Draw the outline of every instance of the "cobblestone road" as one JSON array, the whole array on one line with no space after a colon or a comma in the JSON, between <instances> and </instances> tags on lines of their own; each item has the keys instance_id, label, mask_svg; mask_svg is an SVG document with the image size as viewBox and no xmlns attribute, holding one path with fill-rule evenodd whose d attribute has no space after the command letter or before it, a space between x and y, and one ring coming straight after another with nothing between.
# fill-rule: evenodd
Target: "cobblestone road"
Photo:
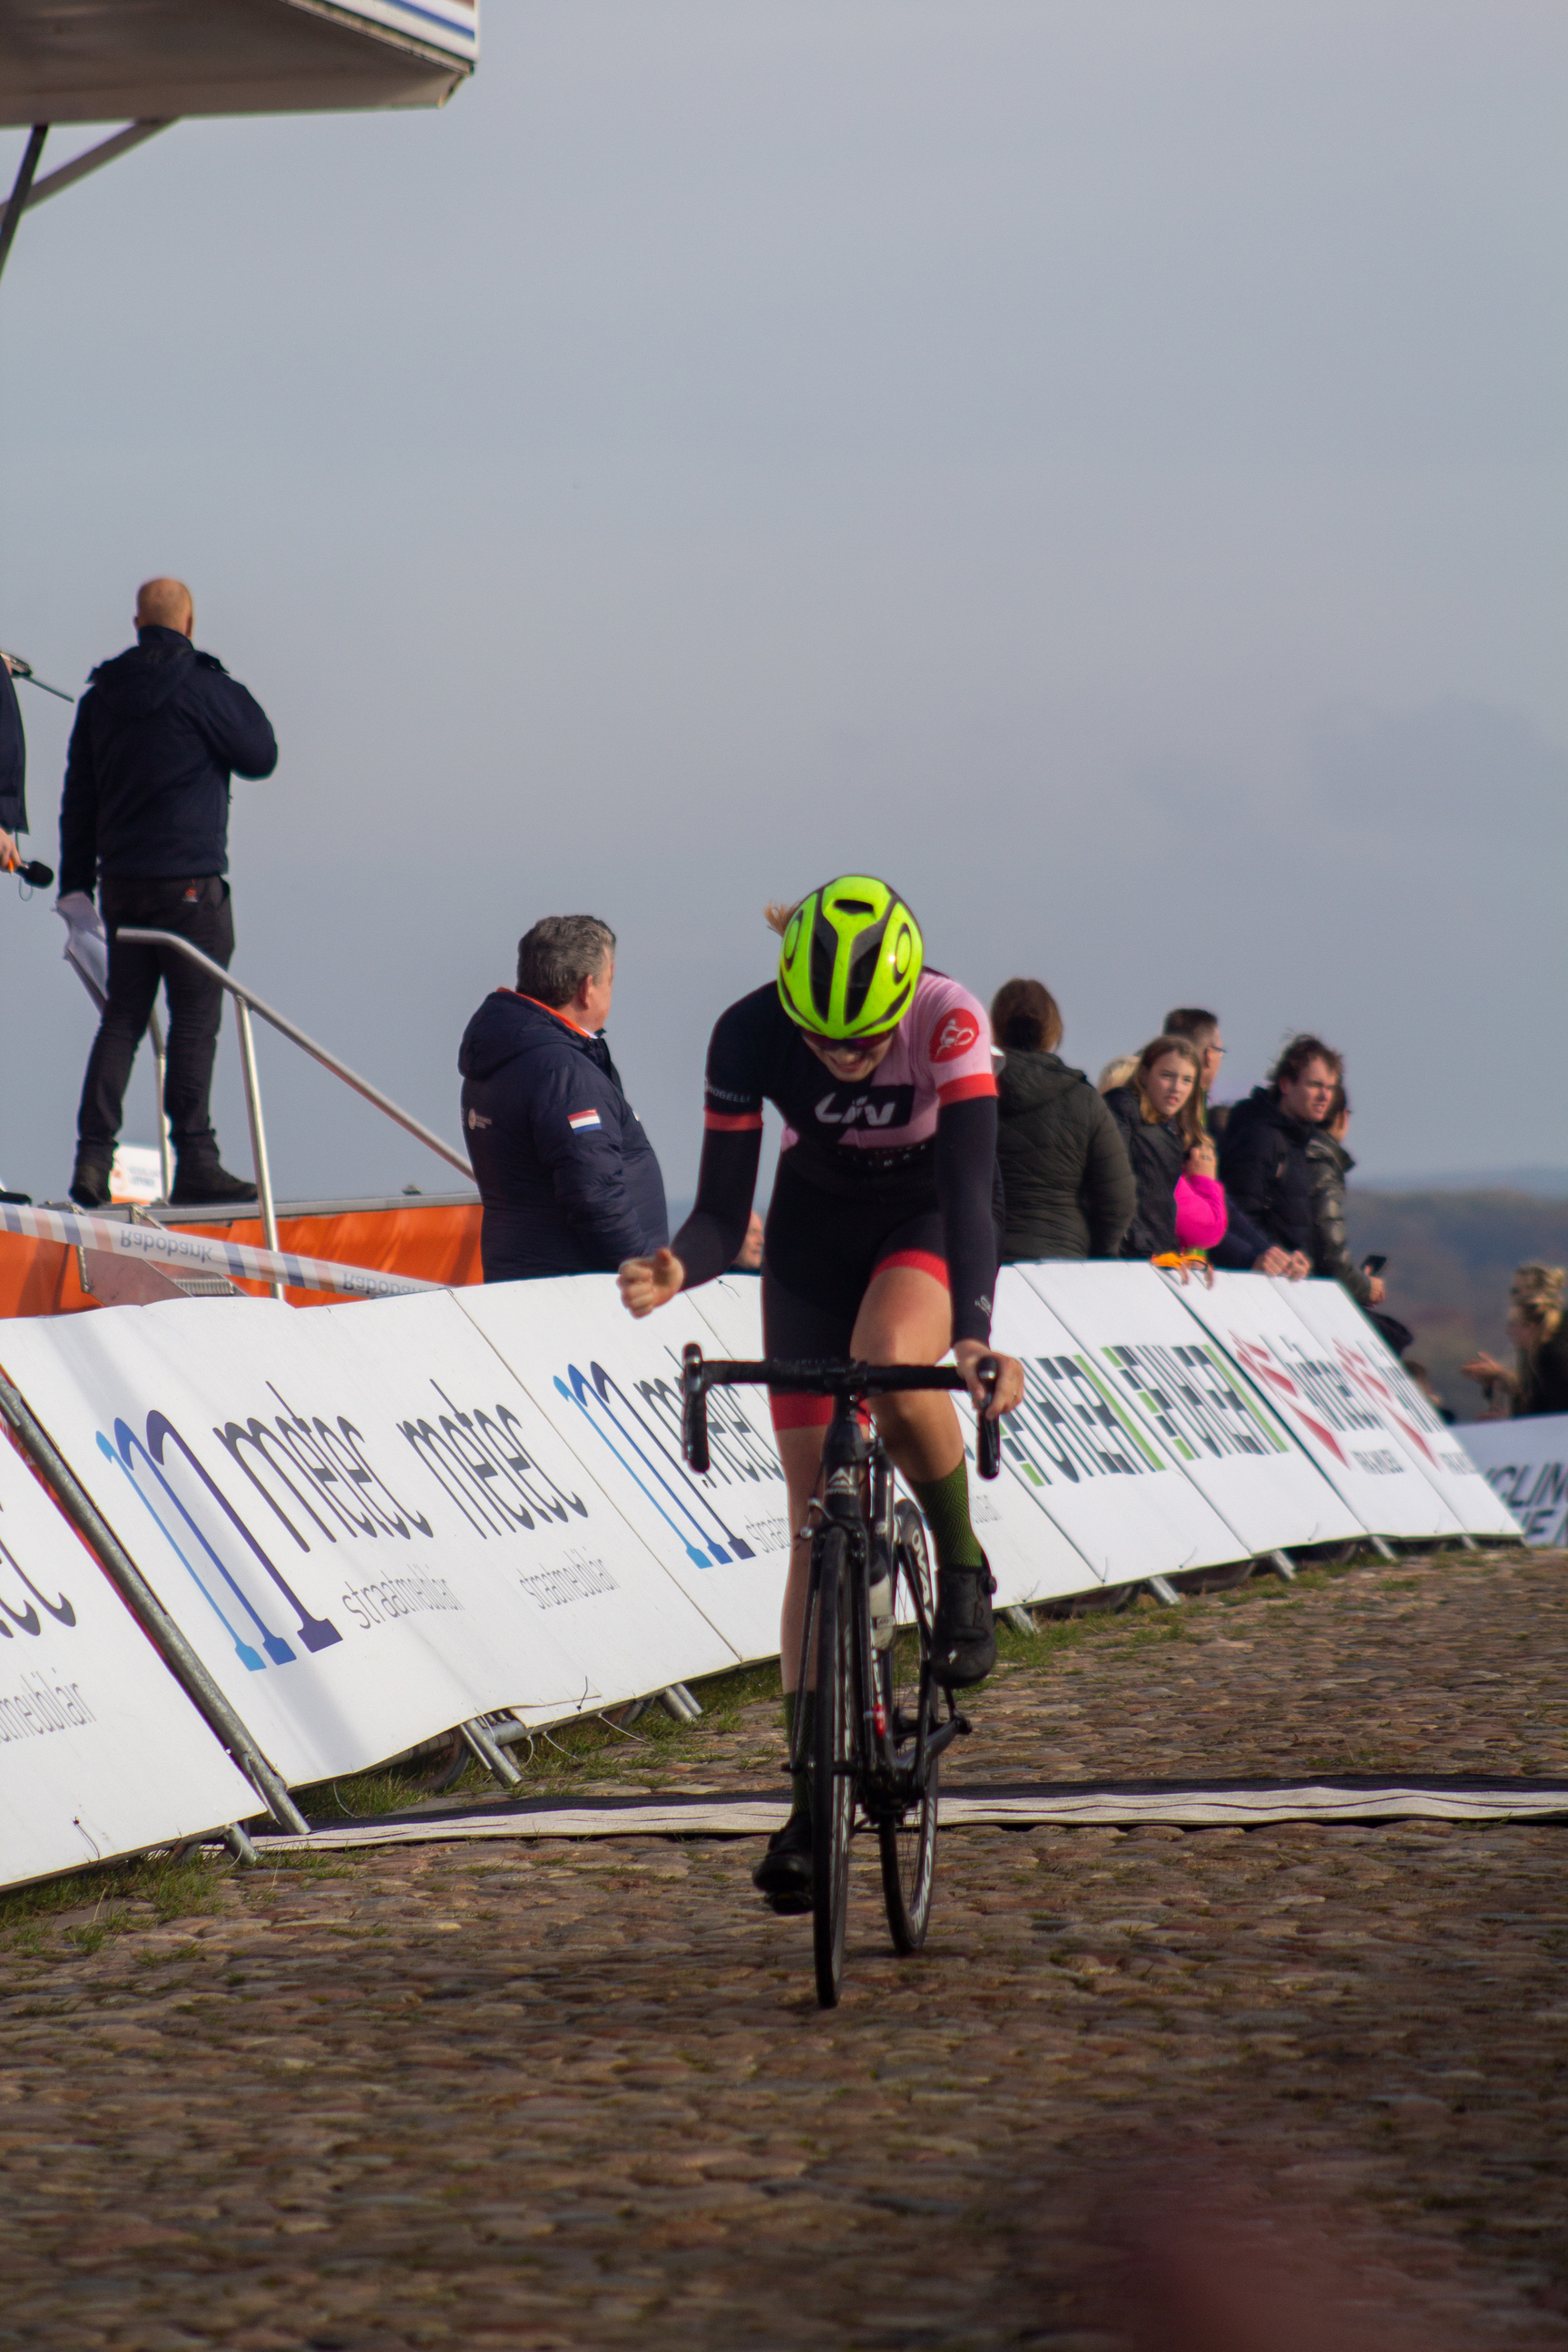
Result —
<instances>
[{"instance_id":1,"label":"cobblestone road","mask_svg":"<svg viewBox=\"0 0 1568 2352\"><path fill-rule=\"evenodd\" d=\"M930 1949L914 1963L891 1957L863 1863L844 2007L825 2019L812 2001L805 1927L758 1911L744 1843L634 1842L391 1850L250 1874L195 1864L58 1913L12 1897L4 1918L0 2347L77 2347L595 2352L626 2347L1053 2347L1055 2352L1342 2352L1352 2345L1568 2347L1568 1890L1563 1828L1404 1826L1379 1830L956 1832L944 1842ZM1373 1770L1568 1773L1568 1561L1541 1556L1358 1569L1300 1591L1250 1587L1167 1617L1144 1610L1013 1646L963 1760L971 1780ZM1228 2214L1251 2216L1194 2292L1213 2300L1267 2247L1310 2275L1261 2330L1140 2318L1127 2245L1141 2235L1198 2262ZM759 1698L652 1750L578 1767L574 1786L774 1786L771 1703ZM1313 2323L1314 2291L1345 2306Z\"/></svg>"}]
</instances>

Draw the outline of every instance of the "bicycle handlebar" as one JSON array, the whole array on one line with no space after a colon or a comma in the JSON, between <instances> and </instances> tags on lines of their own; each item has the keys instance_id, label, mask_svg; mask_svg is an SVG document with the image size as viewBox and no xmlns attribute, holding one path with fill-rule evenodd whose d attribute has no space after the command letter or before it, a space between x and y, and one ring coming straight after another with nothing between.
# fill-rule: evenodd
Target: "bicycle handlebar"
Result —
<instances>
[{"instance_id":1,"label":"bicycle handlebar","mask_svg":"<svg viewBox=\"0 0 1568 2352\"><path fill-rule=\"evenodd\" d=\"M699 1343L687 1344L682 1358L682 1454L689 1467L699 1475L710 1467L706 1397L710 1387L759 1384L784 1393L861 1397L913 1391L965 1391L966 1383L955 1367L878 1365L858 1361L791 1361L781 1360L705 1360ZM1001 1462L1000 1422L983 1412L977 1418L976 1460L980 1476L989 1480L998 1476ZM1000 1370L994 1356L986 1356L979 1367L989 1407Z\"/></svg>"}]
</instances>

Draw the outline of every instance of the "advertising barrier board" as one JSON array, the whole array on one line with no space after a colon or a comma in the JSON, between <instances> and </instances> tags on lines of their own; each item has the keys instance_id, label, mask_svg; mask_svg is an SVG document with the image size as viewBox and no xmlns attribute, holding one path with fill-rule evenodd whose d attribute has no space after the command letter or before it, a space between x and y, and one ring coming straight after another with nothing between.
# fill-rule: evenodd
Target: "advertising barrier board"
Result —
<instances>
[{"instance_id":1,"label":"advertising barrier board","mask_svg":"<svg viewBox=\"0 0 1568 2352\"><path fill-rule=\"evenodd\" d=\"M1417 1469L1437 1489L1465 1529L1473 1535L1514 1538L1521 1532L1508 1507L1491 1488L1377 1330L1338 1281L1316 1280L1288 1286L1293 1310L1340 1364L1351 1384L1375 1407Z\"/></svg>"},{"instance_id":2,"label":"advertising barrier board","mask_svg":"<svg viewBox=\"0 0 1568 2352\"><path fill-rule=\"evenodd\" d=\"M1456 1425L1447 1434L1462 1444L1471 1462L1510 1515L1525 1541L1534 1548L1568 1546L1568 1415L1541 1415Z\"/></svg>"},{"instance_id":3,"label":"advertising barrier board","mask_svg":"<svg viewBox=\"0 0 1568 2352\"><path fill-rule=\"evenodd\" d=\"M16 1884L207 1832L260 1811L260 1799L218 1743L122 1603L116 1591L5 1437L0 1434L0 1884Z\"/></svg>"},{"instance_id":4,"label":"advertising barrier board","mask_svg":"<svg viewBox=\"0 0 1568 2352\"><path fill-rule=\"evenodd\" d=\"M1246 1549L1200 1490L1177 1466L1173 1448L1123 1402L1111 1380L1018 1265L1002 1270L993 1330L997 1347L1023 1360L1028 1380L1025 1401L1003 1421L1003 1463L1014 1503L1021 1496L1064 1534L1101 1583L1114 1584L1235 1560Z\"/></svg>"},{"instance_id":5,"label":"advertising barrier board","mask_svg":"<svg viewBox=\"0 0 1568 2352\"><path fill-rule=\"evenodd\" d=\"M371 1764L466 1718L510 1706L552 1719L625 1693L605 1692L586 1654L645 1649L630 1689L660 1687L664 1659L723 1650L668 1581L447 1294L301 1313L271 1301L198 1299L8 1325L0 1339L7 1370L121 1540L277 1769L293 1786ZM580 1647L575 1633L595 1608L603 1640Z\"/></svg>"},{"instance_id":6,"label":"advertising barrier board","mask_svg":"<svg viewBox=\"0 0 1568 2352\"><path fill-rule=\"evenodd\" d=\"M1184 1291L1149 1264L1044 1262L1017 1268L1072 1334L1118 1403L1205 1496L1237 1538L1237 1557L1256 1557L1307 1540L1352 1540L1366 1530L1266 1402L1183 1304Z\"/></svg>"},{"instance_id":7,"label":"advertising barrier board","mask_svg":"<svg viewBox=\"0 0 1568 2352\"><path fill-rule=\"evenodd\" d=\"M1376 1401L1352 1383L1331 1349L1314 1336L1291 1304L1291 1292L1305 1286L1251 1274L1215 1272L1212 1287L1193 1280L1177 1293L1190 1312L1221 1344L1370 1534L1414 1540L1459 1534L1461 1522L1414 1463ZM1302 1545L1333 1538L1305 1531L1294 1540Z\"/></svg>"},{"instance_id":8,"label":"advertising barrier board","mask_svg":"<svg viewBox=\"0 0 1568 2352\"><path fill-rule=\"evenodd\" d=\"M612 1276L583 1276L468 1288L452 1294L454 1302L485 1338L680 1590L727 1644L731 1659L774 1656L788 1549L785 1489L764 1401L742 1390L715 1391L709 1400L711 1471L698 1479L681 1461L679 1381L683 1346L695 1339L710 1356L728 1352L690 1297L679 1298L642 1322L626 1315Z\"/></svg>"}]
</instances>

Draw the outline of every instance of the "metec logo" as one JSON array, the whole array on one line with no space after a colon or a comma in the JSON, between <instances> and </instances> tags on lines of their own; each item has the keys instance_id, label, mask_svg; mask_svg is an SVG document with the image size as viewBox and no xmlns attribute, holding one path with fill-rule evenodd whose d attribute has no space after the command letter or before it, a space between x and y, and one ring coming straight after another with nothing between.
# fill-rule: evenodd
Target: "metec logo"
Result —
<instances>
[{"instance_id":1,"label":"metec logo","mask_svg":"<svg viewBox=\"0 0 1568 2352\"><path fill-rule=\"evenodd\" d=\"M973 1017L963 1013L952 1013L947 1016L933 1039L931 1058L935 1063L945 1063L959 1057L973 1047L979 1037L978 1026Z\"/></svg>"}]
</instances>

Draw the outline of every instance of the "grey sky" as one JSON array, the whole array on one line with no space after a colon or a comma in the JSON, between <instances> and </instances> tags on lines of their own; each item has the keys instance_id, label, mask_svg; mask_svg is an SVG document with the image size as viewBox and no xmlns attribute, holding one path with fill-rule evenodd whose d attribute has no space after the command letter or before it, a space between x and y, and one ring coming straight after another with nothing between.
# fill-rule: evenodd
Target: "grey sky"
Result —
<instances>
[{"instance_id":1,"label":"grey sky","mask_svg":"<svg viewBox=\"0 0 1568 2352\"><path fill-rule=\"evenodd\" d=\"M1288 1030L1314 1024L1347 1050L1364 1172L1568 1162L1560 1044L1564 997L1563 323L1568 24L1560 6L1502 0L1159 5L1119 0L523 5L488 0L480 74L443 114L184 125L26 219L0 293L0 637L63 685L127 642L134 583L171 568L195 588L198 634L268 707L284 749L275 782L235 788L236 971L455 1139L457 1037L538 912L599 911L624 940L613 1044L678 1194L694 1175L702 1046L714 1014L770 969L760 903L861 863L890 874L922 915L931 959L987 994L1013 971L1039 973L1064 1003L1068 1057L1090 1067L1143 1041L1173 1001L1215 1003L1232 1047L1224 1093L1250 1084ZM0 1172L43 1196L64 1192L91 1018L47 906L0 883L0 969L8 1045ZM281 1192L442 1186L443 1168L270 1040L261 1049ZM26 690L34 851L51 860L68 713ZM231 1031L218 1095L229 1162L247 1165ZM152 1140L150 1081L137 1071L126 1135Z\"/></svg>"}]
</instances>

